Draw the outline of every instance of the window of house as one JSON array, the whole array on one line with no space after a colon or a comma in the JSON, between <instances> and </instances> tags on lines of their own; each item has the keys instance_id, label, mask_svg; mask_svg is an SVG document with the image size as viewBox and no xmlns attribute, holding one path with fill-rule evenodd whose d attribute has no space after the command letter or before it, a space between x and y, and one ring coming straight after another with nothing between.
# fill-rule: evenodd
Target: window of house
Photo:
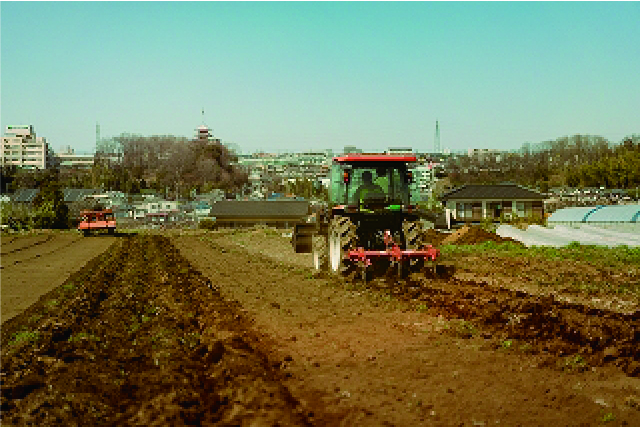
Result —
<instances>
[{"instance_id":1,"label":"window of house","mask_svg":"<svg viewBox=\"0 0 641 427\"><path fill-rule=\"evenodd\" d=\"M476 202L472 204L472 219L475 220L480 220L482 216L482 203L480 202Z\"/></svg>"}]
</instances>

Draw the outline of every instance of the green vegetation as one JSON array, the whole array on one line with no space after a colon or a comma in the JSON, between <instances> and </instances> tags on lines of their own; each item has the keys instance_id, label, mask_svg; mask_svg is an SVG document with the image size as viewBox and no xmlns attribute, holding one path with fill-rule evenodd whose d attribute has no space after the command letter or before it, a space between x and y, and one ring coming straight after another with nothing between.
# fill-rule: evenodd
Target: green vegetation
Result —
<instances>
[{"instance_id":1,"label":"green vegetation","mask_svg":"<svg viewBox=\"0 0 641 427\"><path fill-rule=\"evenodd\" d=\"M560 360L557 365L560 370L567 371L583 371L588 367L582 356L577 354L578 355L570 356Z\"/></svg>"},{"instance_id":2,"label":"green vegetation","mask_svg":"<svg viewBox=\"0 0 641 427\"><path fill-rule=\"evenodd\" d=\"M180 342L190 348L193 348L199 344L200 340L201 337L199 333L194 332L186 334L184 337L181 337L178 338Z\"/></svg>"},{"instance_id":3,"label":"green vegetation","mask_svg":"<svg viewBox=\"0 0 641 427\"><path fill-rule=\"evenodd\" d=\"M421 303L423 304L419 304L416 308L416 311L420 313L424 313L428 311L429 310L429 306L427 304Z\"/></svg>"},{"instance_id":4,"label":"green vegetation","mask_svg":"<svg viewBox=\"0 0 641 427\"><path fill-rule=\"evenodd\" d=\"M497 155L471 156L460 156L449 159L445 167L451 185L455 187L466 184L496 184L507 181L536 188L543 192L548 192L551 187L567 186L572 187L597 187L634 189L635 196L640 180L640 152L639 135L629 135L617 144L612 144L603 137L588 135L574 135L536 144L525 143L518 152L501 153Z\"/></svg>"},{"instance_id":5,"label":"green vegetation","mask_svg":"<svg viewBox=\"0 0 641 427\"><path fill-rule=\"evenodd\" d=\"M478 328L472 323L468 321L462 320L452 320L450 323L445 325L445 329L449 330L456 336L463 338L469 338L474 336L478 334Z\"/></svg>"},{"instance_id":6,"label":"green vegetation","mask_svg":"<svg viewBox=\"0 0 641 427\"><path fill-rule=\"evenodd\" d=\"M616 420L616 416L613 413L609 412L608 413L604 413L600 421L603 423L608 423Z\"/></svg>"},{"instance_id":7,"label":"green vegetation","mask_svg":"<svg viewBox=\"0 0 641 427\"><path fill-rule=\"evenodd\" d=\"M100 341L99 337L89 333L83 332L81 332L70 336L67 341L70 342L77 342L85 340L94 341Z\"/></svg>"},{"instance_id":8,"label":"green vegetation","mask_svg":"<svg viewBox=\"0 0 641 427\"><path fill-rule=\"evenodd\" d=\"M504 242L500 243L489 241L475 245L444 245L440 247L442 255L455 255L478 254L490 256L511 256L554 259L559 260L574 260L604 267L634 267L638 269L641 251L639 247L618 246L613 248L609 248L605 246L585 245L574 242L566 246L559 248L541 246L525 247L513 242Z\"/></svg>"},{"instance_id":9,"label":"green vegetation","mask_svg":"<svg viewBox=\"0 0 641 427\"><path fill-rule=\"evenodd\" d=\"M9 343L9 345L14 345L23 342L33 342L38 341L40 337L39 332L35 331L21 331L13 334L12 339Z\"/></svg>"}]
</instances>

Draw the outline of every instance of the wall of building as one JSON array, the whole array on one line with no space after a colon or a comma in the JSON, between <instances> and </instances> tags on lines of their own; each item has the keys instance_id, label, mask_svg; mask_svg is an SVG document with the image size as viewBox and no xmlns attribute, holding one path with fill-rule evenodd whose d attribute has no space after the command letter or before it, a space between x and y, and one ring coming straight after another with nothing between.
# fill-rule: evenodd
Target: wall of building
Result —
<instances>
[{"instance_id":1,"label":"wall of building","mask_svg":"<svg viewBox=\"0 0 641 427\"><path fill-rule=\"evenodd\" d=\"M477 221L487 218L496 218L498 212L515 216L523 217L530 216L536 213L542 213L542 201L537 199L525 200L498 200L494 201L490 200L463 200L457 199L446 201L446 213L447 217L457 221ZM538 203L541 207L540 210L535 208ZM500 204L501 209L497 209L496 204Z\"/></svg>"},{"instance_id":2,"label":"wall of building","mask_svg":"<svg viewBox=\"0 0 641 427\"><path fill-rule=\"evenodd\" d=\"M49 155L49 148L45 138L36 136L33 126L6 126L5 134L2 138L2 143L0 147L0 162L4 165L12 165L24 168L31 168L46 169L51 160L48 159Z\"/></svg>"}]
</instances>

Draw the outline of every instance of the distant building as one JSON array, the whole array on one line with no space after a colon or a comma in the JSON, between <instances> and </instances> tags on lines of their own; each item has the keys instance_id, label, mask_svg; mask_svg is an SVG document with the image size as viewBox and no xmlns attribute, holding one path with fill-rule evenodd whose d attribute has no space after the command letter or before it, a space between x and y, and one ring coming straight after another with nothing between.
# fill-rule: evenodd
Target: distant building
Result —
<instances>
[{"instance_id":1,"label":"distant building","mask_svg":"<svg viewBox=\"0 0 641 427\"><path fill-rule=\"evenodd\" d=\"M411 147L390 147L386 152L387 154L394 155L412 155L413 151Z\"/></svg>"},{"instance_id":2,"label":"distant building","mask_svg":"<svg viewBox=\"0 0 641 427\"><path fill-rule=\"evenodd\" d=\"M212 136L211 131L204 123L196 129L195 141L202 141L212 143L221 143L221 140Z\"/></svg>"},{"instance_id":3,"label":"distant building","mask_svg":"<svg viewBox=\"0 0 641 427\"><path fill-rule=\"evenodd\" d=\"M57 160L60 167L83 168L90 168L94 165L95 157L93 154L75 154L74 149L68 146L61 152L56 154Z\"/></svg>"},{"instance_id":4,"label":"distant building","mask_svg":"<svg viewBox=\"0 0 641 427\"><path fill-rule=\"evenodd\" d=\"M543 220L543 205L544 195L535 191L512 184L501 184L499 185L466 185L452 190L443 195L441 199L444 204L448 229L455 222L476 222L489 219L497 222L502 216L509 217L517 216L522 217L534 217Z\"/></svg>"},{"instance_id":5,"label":"distant building","mask_svg":"<svg viewBox=\"0 0 641 427\"><path fill-rule=\"evenodd\" d=\"M359 149L355 146L345 146L344 149L344 154L361 153L364 151L361 149Z\"/></svg>"},{"instance_id":6,"label":"distant building","mask_svg":"<svg viewBox=\"0 0 641 427\"><path fill-rule=\"evenodd\" d=\"M53 153L44 137L37 137L32 125L22 125L18 126L7 126L2 141L0 152L1 164L4 166L17 166L21 168L34 169L45 169L54 165L55 161Z\"/></svg>"}]
</instances>

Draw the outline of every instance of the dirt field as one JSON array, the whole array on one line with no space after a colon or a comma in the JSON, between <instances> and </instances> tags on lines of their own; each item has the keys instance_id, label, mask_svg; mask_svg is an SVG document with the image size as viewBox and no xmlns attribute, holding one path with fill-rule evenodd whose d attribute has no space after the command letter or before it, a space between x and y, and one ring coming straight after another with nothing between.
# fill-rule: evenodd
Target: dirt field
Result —
<instances>
[{"instance_id":1,"label":"dirt field","mask_svg":"<svg viewBox=\"0 0 641 427\"><path fill-rule=\"evenodd\" d=\"M63 284L70 274L80 269L90 260L106 250L115 241L115 237L105 236L95 236L91 238L84 238L79 233L71 232L40 232L24 235L20 234L3 236L1 240L0 267L2 284L0 293L1 307L1 319L3 323L21 312L37 301L41 295L50 291Z\"/></svg>"},{"instance_id":2,"label":"dirt field","mask_svg":"<svg viewBox=\"0 0 641 427\"><path fill-rule=\"evenodd\" d=\"M581 425L639 425L639 312L629 314L520 291L520 281L468 280L461 276L428 280L416 274L400 284L393 279L369 281L368 286L313 273L309 254L293 254L288 239L272 229L259 229L240 232L195 232L119 237L113 247L2 326L2 422L18 424L110 425L195 423L225 425ZM2 240L4 297L5 251L9 251ZM15 242L14 249L31 244Z\"/></svg>"}]
</instances>

